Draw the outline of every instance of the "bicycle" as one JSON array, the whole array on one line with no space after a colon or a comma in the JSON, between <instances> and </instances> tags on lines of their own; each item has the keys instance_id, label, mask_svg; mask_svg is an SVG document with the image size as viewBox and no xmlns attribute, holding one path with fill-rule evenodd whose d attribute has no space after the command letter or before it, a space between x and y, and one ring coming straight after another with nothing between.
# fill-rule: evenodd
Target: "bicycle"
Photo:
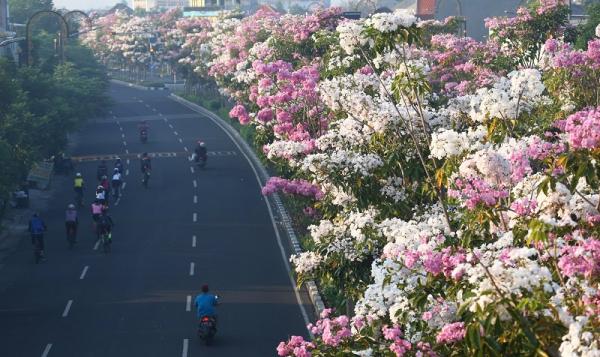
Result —
<instances>
[{"instance_id":1,"label":"bicycle","mask_svg":"<svg viewBox=\"0 0 600 357\"><path fill-rule=\"evenodd\" d=\"M144 187L147 188L148 188L148 183L150 175L150 173L147 169L143 174L143 178L142 182Z\"/></svg>"},{"instance_id":2,"label":"bicycle","mask_svg":"<svg viewBox=\"0 0 600 357\"><path fill-rule=\"evenodd\" d=\"M75 200L76 204L78 207L82 207L83 205L83 193L80 191L76 191L75 194Z\"/></svg>"},{"instance_id":3,"label":"bicycle","mask_svg":"<svg viewBox=\"0 0 600 357\"><path fill-rule=\"evenodd\" d=\"M105 232L101 234L101 243L105 254L109 253L111 250L112 237L112 233L110 232Z\"/></svg>"},{"instance_id":4,"label":"bicycle","mask_svg":"<svg viewBox=\"0 0 600 357\"><path fill-rule=\"evenodd\" d=\"M34 248L34 252L33 250L35 264L37 264L41 261L45 260L45 258L43 252L43 235L39 234L36 234L32 235L32 241Z\"/></svg>"},{"instance_id":5,"label":"bicycle","mask_svg":"<svg viewBox=\"0 0 600 357\"><path fill-rule=\"evenodd\" d=\"M76 225L74 224L68 224L67 227L67 240L69 245L69 249L72 249L76 243Z\"/></svg>"}]
</instances>

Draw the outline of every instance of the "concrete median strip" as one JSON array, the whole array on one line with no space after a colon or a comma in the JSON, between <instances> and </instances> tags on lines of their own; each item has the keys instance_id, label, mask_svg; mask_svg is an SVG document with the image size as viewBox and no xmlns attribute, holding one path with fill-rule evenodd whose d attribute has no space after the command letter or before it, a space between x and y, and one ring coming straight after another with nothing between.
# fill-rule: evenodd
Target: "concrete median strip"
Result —
<instances>
[{"instance_id":1,"label":"concrete median strip","mask_svg":"<svg viewBox=\"0 0 600 357\"><path fill-rule=\"evenodd\" d=\"M171 93L169 97L176 102L184 105L208 118L225 132L247 160L255 174L258 183L260 187L264 186L270 176L254 152L247 143L235 129L220 118L215 114L200 106L185 99ZM265 203L271 217L273 227L277 237L277 242L283 259L300 308L306 324L310 322L294 280L286 251L281 240L280 234L273 213L273 206L281 218L286 233L292 246L293 254L297 254L301 252L299 241L295 233L288 215L278 194L273 194L271 197L266 199ZM308 280L305 284L317 317L325 307L315 282Z\"/></svg>"}]
</instances>

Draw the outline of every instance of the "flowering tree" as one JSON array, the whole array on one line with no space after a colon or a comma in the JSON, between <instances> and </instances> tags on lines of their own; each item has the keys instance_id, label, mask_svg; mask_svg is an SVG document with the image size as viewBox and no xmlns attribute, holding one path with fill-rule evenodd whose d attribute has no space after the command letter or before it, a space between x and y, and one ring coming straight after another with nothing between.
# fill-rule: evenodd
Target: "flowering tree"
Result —
<instances>
[{"instance_id":1,"label":"flowering tree","mask_svg":"<svg viewBox=\"0 0 600 357\"><path fill-rule=\"evenodd\" d=\"M181 39L186 38L182 50L172 57L192 69L190 75L212 78L222 91L236 102L229 115L257 129L257 144L286 177L272 177L262 193L284 192L305 205L310 220L304 253L290 257L300 282L310 279L335 288L344 299L337 312L328 308L309 329L314 338L310 342L297 335L277 346L279 356L400 356L481 355L598 356L600 352L600 197L599 193L600 105L599 99L600 40L591 40L585 50L575 50L568 42L567 10L562 1L541 1L529 8L520 8L514 18L488 19L491 38L486 43L431 30L432 23L423 23L406 11L374 15L358 21L341 20L335 8L304 16L284 16L271 12L187 28L183 20L167 22L163 37L175 39L170 51L177 51Z\"/></svg>"}]
</instances>

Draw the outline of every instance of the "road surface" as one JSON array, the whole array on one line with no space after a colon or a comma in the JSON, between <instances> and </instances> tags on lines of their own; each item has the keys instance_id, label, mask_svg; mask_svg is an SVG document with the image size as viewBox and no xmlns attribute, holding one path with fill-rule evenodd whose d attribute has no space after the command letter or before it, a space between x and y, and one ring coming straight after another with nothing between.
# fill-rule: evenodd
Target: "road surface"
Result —
<instances>
[{"instance_id":1,"label":"road surface","mask_svg":"<svg viewBox=\"0 0 600 357\"><path fill-rule=\"evenodd\" d=\"M58 177L53 183L54 196L48 212L41 212L49 228L46 238L48 262L34 265L30 241L25 237L0 272L0 355L8 357L29 356L261 356L274 356L276 344L292 334L306 335L305 322L276 240L272 222L250 165L225 133L208 119L169 99L165 91L145 91L112 85L110 92L115 102L109 117L90 121L74 139L73 155L83 159L75 168L84 175L86 190L78 235L79 245L72 250L68 249L64 234L64 207L73 201L71 179ZM118 205L111 205L110 213L115 223L112 252L107 255L95 248L88 209L96 183L95 172L100 159L108 157L110 168L115 156L120 156L125 164L125 187ZM219 330L213 346L204 346L195 338L195 314L190 303L205 282L221 297L222 304L219 308ZM188 158L198 138L206 142L210 154L205 171L194 170ZM142 186L138 155L143 152L153 153L153 169L148 190ZM140 143L137 126L141 118L147 118L150 127L148 144Z\"/></svg>"}]
</instances>

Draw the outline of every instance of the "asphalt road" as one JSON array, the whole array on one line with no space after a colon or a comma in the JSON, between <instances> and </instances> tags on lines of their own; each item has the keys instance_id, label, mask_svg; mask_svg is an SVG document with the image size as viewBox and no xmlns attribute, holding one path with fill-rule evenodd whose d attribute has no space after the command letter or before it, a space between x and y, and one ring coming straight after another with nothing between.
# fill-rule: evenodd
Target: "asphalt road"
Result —
<instances>
[{"instance_id":1,"label":"asphalt road","mask_svg":"<svg viewBox=\"0 0 600 357\"><path fill-rule=\"evenodd\" d=\"M49 212L41 212L49 228L46 238L47 262L35 266L30 241L25 238L0 272L0 355L6 357L29 356L275 356L275 346L292 334L306 335L305 323L279 248L271 220L251 167L231 140L210 120L167 98L167 92L142 91L113 85L110 91L115 103L110 116L88 123L74 139L73 155L87 158L75 168L83 174L87 187L78 235L79 245L72 250L68 250L64 232L64 209L73 199L71 179L58 177L53 183L54 197ZM98 158L119 155L125 163L125 185L119 205L111 205L110 213L115 223L112 251L109 255L94 249L95 243L88 206L92 199ZM195 336L196 321L192 302L204 282L221 297L222 304L219 308L219 330L213 346L203 346ZM206 170L193 170L187 157L199 138L206 142L210 155ZM148 190L142 186L138 155L143 152L161 154L152 159L153 169ZM149 143L140 144L137 127L140 118L149 118Z\"/></svg>"}]
</instances>

